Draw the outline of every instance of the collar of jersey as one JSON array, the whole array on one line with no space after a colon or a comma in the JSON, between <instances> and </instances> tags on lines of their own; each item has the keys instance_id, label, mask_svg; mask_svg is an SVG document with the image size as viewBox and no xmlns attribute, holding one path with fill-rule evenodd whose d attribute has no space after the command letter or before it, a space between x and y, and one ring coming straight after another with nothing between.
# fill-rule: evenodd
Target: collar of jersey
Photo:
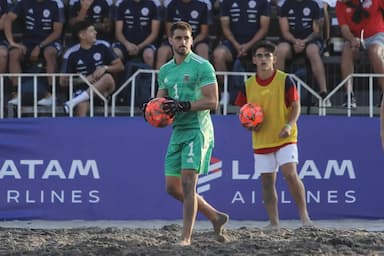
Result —
<instances>
[{"instance_id":1,"label":"collar of jersey","mask_svg":"<svg viewBox=\"0 0 384 256\"><path fill-rule=\"evenodd\" d=\"M192 52L191 50L185 58L183 62L184 64L184 62L188 63L190 61L192 53ZM173 64L176 65L177 65L177 62L176 64L175 59L173 59Z\"/></svg>"}]
</instances>

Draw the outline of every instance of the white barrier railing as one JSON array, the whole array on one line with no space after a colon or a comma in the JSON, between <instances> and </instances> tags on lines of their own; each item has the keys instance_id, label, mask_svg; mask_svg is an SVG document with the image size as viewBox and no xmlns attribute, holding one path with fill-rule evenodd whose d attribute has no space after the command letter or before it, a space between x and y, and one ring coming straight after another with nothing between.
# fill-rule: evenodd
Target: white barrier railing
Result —
<instances>
[{"instance_id":1,"label":"white barrier railing","mask_svg":"<svg viewBox=\"0 0 384 256\"><path fill-rule=\"evenodd\" d=\"M335 87L327 96L324 100L330 99L335 93L343 87L344 87L347 82L351 79L359 77L362 78L368 78L369 80L368 88L369 96L369 117L373 118L374 114L373 108L374 104L373 100L374 98L374 91L373 78L384 77L384 74L362 73L353 73L348 76ZM352 111L351 107L347 107L347 116L350 117L352 112ZM347 100L347 105L350 106L351 102L351 96L349 93ZM321 115L325 116L326 114L326 108L322 108L321 113Z\"/></svg>"},{"instance_id":2,"label":"white barrier railing","mask_svg":"<svg viewBox=\"0 0 384 256\"><path fill-rule=\"evenodd\" d=\"M7 103L7 108L16 108L16 117L21 119L23 111L26 107L21 104L23 95L22 94L22 78L33 78L33 102L32 106L33 110L33 117L38 117L39 109L40 108L37 103L39 99L38 98L38 77L52 77L52 82L50 94L51 92L53 99L58 99L57 89L59 85L58 80L61 77L68 77L69 84L67 86L69 98L73 98L74 79L79 77L90 89L90 116L93 117L95 112L94 109L94 93L101 99L104 104L104 116L107 117L108 115L108 99L91 84L86 78L86 77L80 74L46 73L27 73L17 74L5 73L0 75L0 118L4 118L4 108ZM5 77L17 77L17 97L19 104L12 106L6 102L5 87ZM46 108L51 108L51 117L56 117L57 113L57 101L53 100L51 107L43 107ZM73 117L73 109L70 109L69 117Z\"/></svg>"},{"instance_id":3,"label":"white barrier railing","mask_svg":"<svg viewBox=\"0 0 384 256\"><path fill-rule=\"evenodd\" d=\"M156 83L155 79L158 72L158 70L150 70L138 69L129 79L122 84L119 88L112 96L111 114L113 117L115 116L117 97L127 86L131 85L130 109L130 117L134 116L135 96L136 86L136 79L139 75L144 73L148 73L152 74L151 85L151 97L154 97L156 88L155 87ZM253 72L223 72L217 71L216 75L224 76L224 97L228 97L227 92L228 94L229 88L229 76L243 76L244 81L250 76L254 74ZM290 74L293 80L295 80L300 94L302 87L306 90L318 100L320 107L324 106L324 102L320 95L315 91L308 85L298 77L294 74ZM224 104L222 114L227 116L228 112L228 104ZM319 108L319 115L321 115L321 112Z\"/></svg>"},{"instance_id":4,"label":"white barrier railing","mask_svg":"<svg viewBox=\"0 0 384 256\"><path fill-rule=\"evenodd\" d=\"M33 77L33 103L32 107L33 117L38 117L40 107L38 105L38 78L52 76L52 87L51 91L53 99L57 99L57 89L58 83L57 81L59 77L69 77L68 93L69 98L73 98L74 78L80 77L84 83L91 88L89 117L95 116L94 96L97 95L102 101L104 105L102 113L106 118L109 114L108 99L93 86L84 76L77 74L64 74L60 73L50 74L38 73L16 74L5 73L7 74L0 74L0 119L4 118L4 106L7 105L5 91L5 77L18 77L18 83L17 87L18 97L18 101L22 102L21 86L23 77ZM299 93L304 89L318 101L318 115L323 116L327 114L327 109L325 106L325 101L333 97L349 80L355 77L365 77L369 79L369 117L373 117L374 113L373 106L374 106L373 97L374 88L373 83L373 78L378 77L384 77L384 74L379 74L366 73L362 74L352 74L342 81L330 92L326 98L322 99L318 93L298 77L293 74L289 74L296 83L298 87ZM151 91L150 95L154 98L156 91L156 75L159 70L150 70L138 69L135 73L120 86L111 96L110 116L115 117L118 109L117 102L118 96L131 84L130 91L129 116L135 116L135 93L137 88L136 79L140 74L147 73L151 74ZM243 81L255 73L249 72L216 72L216 75L224 76L224 93L228 93L230 76L243 76ZM54 100L52 106L43 108L50 108L51 117L57 117L57 104ZM16 107L16 117L21 119L24 110L26 107L19 104ZM228 104L224 104L218 113L223 112L220 114L228 115ZM347 107L347 116L351 116L351 109ZM73 111L71 108L69 115L71 118L73 115Z\"/></svg>"}]
</instances>

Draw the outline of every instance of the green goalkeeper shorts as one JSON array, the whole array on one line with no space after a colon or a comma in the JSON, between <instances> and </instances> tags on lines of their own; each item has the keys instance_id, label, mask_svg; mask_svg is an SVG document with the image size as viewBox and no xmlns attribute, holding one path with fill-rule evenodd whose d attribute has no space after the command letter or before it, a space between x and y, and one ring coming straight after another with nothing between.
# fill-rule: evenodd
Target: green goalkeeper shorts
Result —
<instances>
[{"instance_id":1,"label":"green goalkeeper shorts","mask_svg":"<svg viewBox=\"0 0 384 256\"><path fill-rule=\"evenodd\" d=\"M187 140L182 141L184 142L179 142L171 138L167 151L165 162L165 176L181 176L181 170L194 170L198 173L208 173L208 170L213 147L213 140L206 140L200 131L195 133Z\"/></svg>"}]
</instances>

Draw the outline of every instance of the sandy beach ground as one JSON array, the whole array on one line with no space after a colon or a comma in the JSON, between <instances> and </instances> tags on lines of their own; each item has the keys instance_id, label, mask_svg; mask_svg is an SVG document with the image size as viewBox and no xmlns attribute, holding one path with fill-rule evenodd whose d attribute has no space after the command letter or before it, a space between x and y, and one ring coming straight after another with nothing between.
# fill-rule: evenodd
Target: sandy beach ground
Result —
<instances>
[{"instance_id":1,"label":"sandy beach ground","mask_svg":"<svg viewBox=\"0 0 384 256\"><path fill-rule=\"evenodd\" d=\"M192 239L192 245L188 247L180 247L177 243L181 233L181 220L173 221L152 220L148 221L83 221L79 220L69 221L8 221L0 222L0 255L106 255L110 256L119 255L150 255L163 256L189 255L193 256L212 255L311 255L377 255L384 256L384 220L371 220L349 219L345 220L321 220L315 221L315 227L309 228L301 228L298 221L282 220L282 230L266 234L262 229L268 222L256 221L230 221L226 227L226 234L230 240L226 243L221 243L215 240L210 223L206 221L197 221Z\"/></svg>"}]
</instances>

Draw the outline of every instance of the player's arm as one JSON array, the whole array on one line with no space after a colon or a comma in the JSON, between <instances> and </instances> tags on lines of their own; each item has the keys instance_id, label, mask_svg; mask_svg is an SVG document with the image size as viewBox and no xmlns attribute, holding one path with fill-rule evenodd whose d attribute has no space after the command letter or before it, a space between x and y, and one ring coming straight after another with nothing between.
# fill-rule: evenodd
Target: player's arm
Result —
<instances>
[{"instance_id":1,"label":"player's arm","mask_svg":"<svg viewBox=\"0 0 384 256\"><path fill-rule=\"evenodd\" d=\"M298 100L296 100L291 102L291 112L289 120L289 121L286 123L292 127L293 125L297 123L300 113L301 109L300 105L300 101Z\"/></svg>"},{"instance_id":2,"label":"player's arm","mask_svg":"<svg viewBox=\"0 0 384 256\"><path fill-rule=\"evenodd\" d=\"M237 50L240 46L239 43L238 43L233 34L230 28L230 20L229 16L222 16L224 17L220 17L220 21L223 35L224 35L226 39L230 41L236 48Z\"/></svg>"},{"instance_id":3,"label":"player's arm","mask_svg":"<svg viewBox=\"0 0 384 256\"><path fill-rule=\"evenodd\" d=\"M283 38L288 41L294 44L295 42L296 44L296 39L290 31L289 27L288 18L286 17L279 17L278 19L281 32Z\"/></svg>"},{"instance_id":4,"label":"player's arm","mask_svg":"<svg viewBox=\"0 0 384 256\"><path fill-rule=\"evenodd\" d=\"M151 30L150 34L146 37L144 41L142 41L139 45L138 43L138 47L141 51L142 50L148 45L152 43L157 39L160 29L160 24L161 26L160 20L152 20L151 23Z\"/></svg>"},{"instance_id":5,"label":"player's arm","mask_svg":"<svg viewBox=\"0 0 384 256\"><path fill-rule=\"evenodd\" d=\"M321 22L318 18L317 20L313 20L312 25L312 32L309 36L304 39L305 43L307 43L314 40L315 39L321 37L320 32L320 22Z\"/></svg>"},{"instance_id":6,"label":"player's arm","mask_svg":"<svg viewBox=\"0 0 384 256\"><path fill-rule=\"evenodd\" d=\"M55 41L61 38L63 29L63 23L59 22L54 22L53 26L53 30L51 34L47 35L49 36L43 40L40 44L40 45L45 46L50 43Z\"/></svg>"},{"instance_id":7,"label":"player's arm","mask_svg":"<svg viewBox=\"0 0 384 256\"><path fill-rule=\"evenodd\" d=\"M356 38L352 33L348 25L344 24L345 25L341 25L340 30L342 35L345 40L350 42L351 46L351 47L355 48L359 48L360 46L360 42L359 38Z\"/></svg>"},{"instance_id":8,"label":"player's arm","mask_svg":"<svg viewBox=\"0 0 384 256\"><path fill-rule=\"evenodd\" d=\"M198 111L207 110L216 110L218 103L218 86L216 82L201 86L201 99L194 101L179 101L170 97L166 102L163 103L163 110L167 113L173 115L178 112ZM164 95L159 89L158 95Z\"/></svg>"},{"instance_id":9,"label":"player's arm","mask_svg":"<svg viewBox=\"0 0 384 256\"><path fill-rule=\"evenodd\" d=\"M69 10L70 14L69 25L73 25L80 21L82 21L86 19L88 11L92 3L92 1L87 0L85 1L81 0L80 3L80 8L77 13L76 15L76 7L77 3L72 4L72 6L70 2Z\"/></svg>"},{"instance_id":10,"label":"player's arm","mask_svg":"<svg viewBox=\"0 0 384 256\"><path fill-rule=\"evenodd\" d=\"M296 124L300 115L301 109L300 102L297 89L295 84L292 79L288 76L287 75L285 82L285 101L286 107L290 107L291 111L289 118L282 128L279 135L282 138L288 137L290 135L292 127Z\"/></svg>"},{"instance_id":11,"label":"player's arm","mask_svg":"<svg viewBox=\"0 0 384 256\"><path fill-rule=\"evenodd\" d=\"M208 33L209 29L208 24L201 24L200 29L200 33L195 37L194 42L196 43L204 40L208 37Z\"/></svg>"},{"instance_id":12,"label":"player's arm","mask_svg":"<svg viewBox=\"0 0 384 256\"><path fill-rule=\"evenodd\" d=\"M191 102L191 111L211 110L215 110L217 108L218 102L218 87L217 83L213 83L202 87L201 90L201 96L202 96L199 100Z\"/></svg>"},{"instance_id":13,"label":"player's arm","mask_svg":"<svg viewBox=\"0 0 384 256\"><path fill-rule=\"evenodd\" d=\"M285 82L285 99L286 107L290 107L291 108L291 112L288 122L287 120L287 124L291 126L295 125L300 115L301 109L300 105L300 101L298 91L295 82L290 78L292 77L287 76Z\"/></svg>"},{"instance_id":14,"label":"player's arm","mask_svg":"<svg viewBox=\"0 0 384 256\"><path fill-rule=\"evenodd\" d=\"M123 29L124 23L122 20L119 20L115 21L115 36L117 40L127 48L128 48L127 45L131 43L125 38L125 37L123 33Z\"/></svg>"},{"instance_id":15,"label":"player's arm","mask_svg":"<svg viewBox=\"0 0 384 256\"><path fill-rule=\"evenodd\" d=\"M13 47L16 43L14 40L13 32L13 28L12 26L13 22L17 19L18 15L12 12L9 12L6 16L5 20L4 21L4 31L6 38L10 45L10 47Z\"/></svg>"},{"instance_id":16,"label":"player's arm","mask_svg":"<svg viewBox=\"0 0 384 256\"><path fill-rule=\"evenodd\" d=\"M247 51L257 42L261 40L267 35L269 28L270 21L270 17L268 16L261 16L260 19L260 28L257 32L251 39L251 40L247 42L247 49L244 51Z\"/></svg>"}]
</instances>

